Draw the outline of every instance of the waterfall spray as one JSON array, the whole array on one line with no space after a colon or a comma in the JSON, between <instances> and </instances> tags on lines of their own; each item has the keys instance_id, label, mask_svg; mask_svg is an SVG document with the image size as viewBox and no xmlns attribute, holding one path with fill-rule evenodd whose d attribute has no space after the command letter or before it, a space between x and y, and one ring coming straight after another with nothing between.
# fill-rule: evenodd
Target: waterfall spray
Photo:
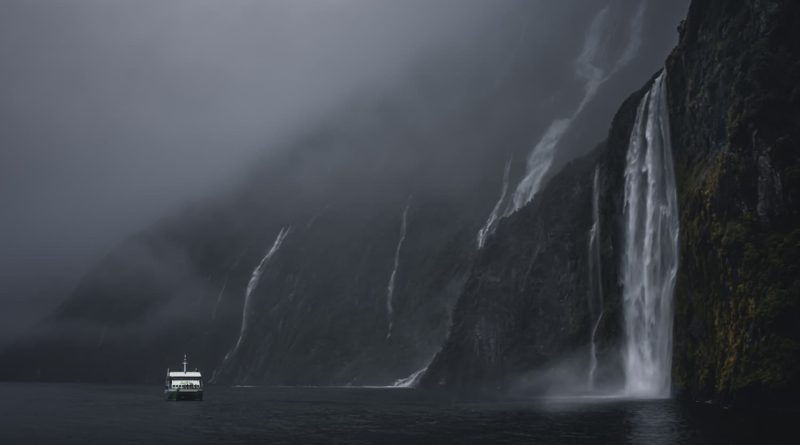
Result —
<instances>
[{"instance_id":1,"label":"waterfall spray","mask_svg":"<svg viewBox=\"0 0 800 445\"><path fill-rule=\"evenodd\" d=\"M596 63L603 47L603 43L610 38L608 34L611 30L609 15L609 7L602 9L594 18L586 35L582 50L575 62L576 75L583 83L584 95L576 110L568 117L554 120L548 128L529 156L525 175L518 185L504 214L505 217L518 210L532 200L540 188L553 163L555 151L562 138L569 130L573 122L594 98L602 85L634 59L641 46L642 23L647 4L643 0L631 20L629 27L629 37L628 44L609 72L605 70Z\"/></svg>"},{"instance_id":2,"label":"waterfall spray","mask_svg":"<svg viewBox=\"0 0 800 445\"><path fill-rule=\"evenodd\" d=\"M604 71L595 64L603 38L609 27L608 15L609 11L607 7L600 11L594 19L585 38L583 48L575 62L576 75L584 82L584 96L575 112L567 118L557 119L552 122L529 156L525 175L518 185L504 215L507 216L518 210L531 201L540 188L545 177L553 162L555 150L561 139L584 108L595 96L599 87L606 79Z\"/></svg>"},{"instance_id":3,"label":"waterfall spray","mask_svg":"<svg viewBox=\"0 0 800 445\"><path fill-rule=\"evenodd\" d=\"M507 209L504 215L507 216L521 208L531 201L538 191L553 162L555 150L562 137L569 128L573 120L572 117L565 119L561 119L553 121L546 131L542 138L532 151L528 159L527 164L526 173L518 185L514 193Z\"/></svg>"},{"instance_id":4,"label":"waterfall spray","mask_svg":"<svg viewBox=\"0 0 800 445\"><path fill-rule=\"evenodd\" d=\"M670 373L672 354L672 301L678 264L678 242L679 224L667 101L666 70L655 81L639 106L626 157L624 200L624 216L626 224L622 269L623 277L623 295L626 341L624 353L626 395L637 397L668 397L670 392Z\"/></svg>"}]
</instances>

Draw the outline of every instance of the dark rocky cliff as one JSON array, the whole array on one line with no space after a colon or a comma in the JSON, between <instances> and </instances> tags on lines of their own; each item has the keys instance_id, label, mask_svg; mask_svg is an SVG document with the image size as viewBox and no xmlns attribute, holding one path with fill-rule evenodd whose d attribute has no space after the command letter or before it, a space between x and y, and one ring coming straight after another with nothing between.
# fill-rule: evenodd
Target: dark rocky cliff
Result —
<instances>
[{"instance_id":1,"label":"dark rocky cliff","mask_svg":"<svg viewBox=\"0 0 800 445\"><path fill-rule=\"evenodd\" d=\"M800 5L793 1L694 0L681 30L680 43L666 62L681 227L679 271L675 300L673 391L690 397L723 401L796 397L800 380L800 286L798 265L800 258L800 151ZM624 161L639 91L622 106L612 125L608 140L587 157L566 166L528 206L505 220L477 259L455 311L450 337L422 380L422 386L477 390L509 391L576 390L585 380L591 326L587 261L588 232L591 225L592 172L597 165L601 173L601 245L606 315L598 332L599 379L612 389L619 384L622 331L620 275Z\"/></svg>"},{"instance_id":2,"label":"dark rocky cliff","mask_svg":"<svg viewBox=\"0 0 800 445\"><path fill-rule=\"evenodd\" d=\"M750 1L694 0L683 27L679 44L667 62L675 159L681 215L681 259L676 294L675 344L673 380L678 390L697 398L713 398L724 401L752 398L796 397L800 381L800 180L800 4L795 1Z\"/></svg>"},{"instance_id":3,"label":"dark rocky cliff","mask_svg":"<svg viewBox=\"0 0 800 445\"><path fill-rule=\"evenodd\" d=\"M512 388L537 391L547 387L558 392L554 384L577 385L584 389L587 376L592 321L589 311L591 294L588 263L589 232L593 223L592 210L593 179L595 170L599 168L600 238L605 314L598 331L598 357L601 364L599 380L612 384L618 384L622 316L620 298L619 256L621 241L622 193L626 151L638 104L645 90L631 96L618 112L607 140L591 154L566 166L529 205L502 221L495 234L480 253L453 315L454 321L449 339L423 378L422 385L431 387L444 386L466 391L505 390Z\"/></svg>"}]
</instances>

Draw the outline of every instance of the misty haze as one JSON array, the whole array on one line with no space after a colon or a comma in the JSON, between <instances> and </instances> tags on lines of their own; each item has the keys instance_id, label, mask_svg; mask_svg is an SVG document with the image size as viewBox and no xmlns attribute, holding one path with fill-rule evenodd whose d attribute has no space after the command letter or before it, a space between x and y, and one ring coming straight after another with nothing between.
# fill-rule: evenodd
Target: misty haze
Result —
<instances>
[{"instance_id":1,"label":"misty haze","mask_svg":"<svg viewBox=\"0 0 800 445\"><path fill-rule=\"evenodd\" d=\"M0 398L0 443L785 443L800 392L800 281L800 4L792 0L402 0L0 0Z\"/></svg>"}]
</instances>

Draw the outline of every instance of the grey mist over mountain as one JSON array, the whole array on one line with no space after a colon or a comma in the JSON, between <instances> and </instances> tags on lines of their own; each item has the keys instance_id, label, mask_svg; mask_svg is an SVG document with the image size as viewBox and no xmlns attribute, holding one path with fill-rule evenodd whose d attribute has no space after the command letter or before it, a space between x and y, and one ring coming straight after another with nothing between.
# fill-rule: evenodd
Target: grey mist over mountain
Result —
<instances>
[{"instance_id":1,"label":"grey mist over mountain","mask_svg":"<svg viewBox=\"0 0 800 445\"><path fill-rule=\"evenodd\" d=\"M677 39L677 28L688 2L616 0L594 2L466 1L376 2L341 0L322 2L72 2L68 3L6 2L0 15L0 80L6 97L0 105L2 145L2 263L3 343L16 342L8 356L20 365L3 376L31 375L43 379L102 380L99 363L120 363L116 377L133 380L158 380L164 363L188 349L195 362L221 382L299 384L390 384L420 373L445 343L455 305L467 284L478 250L507 216L523 208L568 162L591 151L605 136L613 113L635 85L641 85L657 71Z\"/></svg>"},{"instance_id":2,"label":"grey mist over mountain","mask_svg":"<svg viewBox=\"0 0 800 445\"><path fill-rule=\"evenodd\" d=\"M8 1L0 5L0 84L3 92L0 104L0 201L3 209L0 224L2 303L14 309L3 311L1 342L25 328L63 299L89 267L121 240L194 201L223 193L244 176L246 164L285 148L285 140L319 126L321 120L340 113L345 102L360 94L369 97L399 94L423 56L465 46L461 42L499 24L511 12L514 3L460 2L269 1L215 1L141 2L104 1L48 2ZM570 8L546 6L547 15L567 16Z\"/></svg>"}]
</instances>

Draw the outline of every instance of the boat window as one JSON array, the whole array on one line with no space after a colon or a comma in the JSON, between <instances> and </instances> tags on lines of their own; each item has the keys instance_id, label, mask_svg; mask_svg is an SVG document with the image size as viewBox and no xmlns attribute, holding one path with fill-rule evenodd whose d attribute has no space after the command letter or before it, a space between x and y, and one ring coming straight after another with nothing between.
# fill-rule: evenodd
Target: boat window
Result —
<instances>
[{"instance_id":1,"label":"boat window","mask_svg":"<svg viewBox=\"0 0 800 445\"><path fill-rule=\"evenodd\" d=\"M170 381L170 386L182 388L196 388L202 386L200 380L192 380L174 379Z\"/></svg>"}]
</instances>

